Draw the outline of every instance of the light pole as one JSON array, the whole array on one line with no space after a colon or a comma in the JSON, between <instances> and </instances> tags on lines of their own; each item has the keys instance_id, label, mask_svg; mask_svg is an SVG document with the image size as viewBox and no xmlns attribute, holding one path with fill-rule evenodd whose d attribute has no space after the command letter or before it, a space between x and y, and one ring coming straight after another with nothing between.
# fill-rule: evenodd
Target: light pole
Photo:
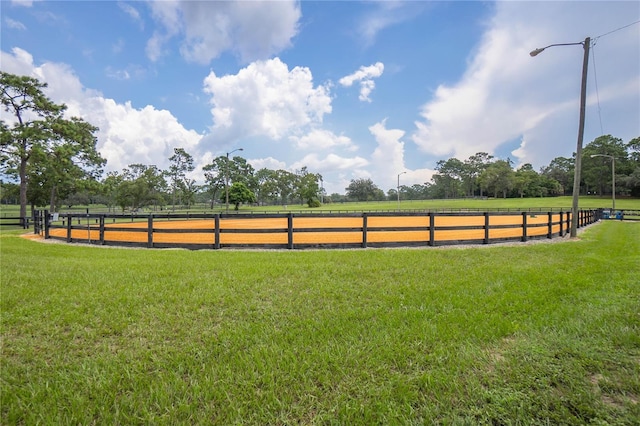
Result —
<instances>
[{"instance_id":1,"label":"light pole","mask_svg":"<svg viewBox=\"0 0 640 426\"><path fill-rule=\"evenodd\" d=\"M615 157L610 155L602 154L594 154L589 157L593 158L598 157L603 157L610 158L612 162L612 214L614 213L615 209Z\"/></svg>"},{"instance_id":2,"label":"light pole","mask_svg":"<svg viewBox=\"0 0 640 426\"><path fill-rule=\"evenodd\" d=\"M574 175L573 192L571 225L570 234L570 238L574 238L577 236L578 214L578 205L580 185L581 164L582 148L584 131L585 115L586 93L588 61L590 46L590 37L587 37L583 42L554 44L542 48L538 48L530 52L530 56L534 57L549 47L575 45L582 45L584 50L580 103L580 113L576 155L574 167Z\"/></svg>"},{"instance_id":3,"label":"light pole","mask_svg":"<svg viewBox=\"0 0 640 426\"><path fill-rule=\"evenodd\" d=\"M229 155L237 151L243 151L243 148L240 148L236 149L226 153L226 161L225 182L225 186L226 212L228 215L229 209L229 194L228 190L229 172Z\"/></svg>"},{"instance_id":4,"label":"light pole","mask_svg":"<svg viewBox=\"0 0 640 426\"><path fill-rule=\"evenodd\" d=\"M397 176L397 194L398 210L400 207L400 175L408 173L405 171L400 173Z\"/></svg>"}]
</instances>

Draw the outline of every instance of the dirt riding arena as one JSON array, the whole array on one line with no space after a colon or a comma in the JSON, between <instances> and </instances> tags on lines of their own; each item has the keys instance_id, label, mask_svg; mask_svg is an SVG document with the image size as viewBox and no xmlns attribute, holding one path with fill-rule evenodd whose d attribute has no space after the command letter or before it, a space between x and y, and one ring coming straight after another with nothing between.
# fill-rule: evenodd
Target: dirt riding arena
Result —
<instances>
[{"instance_id":1,"label":"dirt riding arena","mask_svg":"<svg viewBox=\"0 0 640 426\"><path fill-rule=\"evenodd\" d=\"M368 213L351 215L269 215L264 217L233 215L228 217L220 216L182 220L153 217L132 219L128 222L118 222L115 218L73 217L62 218L62 223L52 223L48 231L49 237L74 242L88 242L96 244L125 245L138 245L152 247L186 246L196 248L255 247L293 248L319 246L341 246L438 245L462 243L486 243L513 240L525 241L531 238L553 238L567 233L570 225L570 214L566 212L550 212L528 213L515 212L508 214L502 213L393 215Z\"/></svg>"}]
</instances>

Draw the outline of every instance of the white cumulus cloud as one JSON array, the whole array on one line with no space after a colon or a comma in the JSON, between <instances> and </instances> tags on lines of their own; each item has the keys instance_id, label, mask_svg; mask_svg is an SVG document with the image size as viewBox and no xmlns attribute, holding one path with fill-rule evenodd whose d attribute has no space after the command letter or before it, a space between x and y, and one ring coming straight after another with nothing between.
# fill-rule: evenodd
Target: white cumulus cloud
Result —
<instances>
[{"instance_id":1,"label":"white cumulus cloud","mask_svg":"<svg viewBox=\"0 0 640 426\"><path fill-rule=\"evenodd\" d=\"M374 181L382 188L394 188L397 186L398 174L402 173L406 182L414 182L423 183L429 181L434 172L433 170L425 169L418 169L412 170L406 167L404 155L405 153L405 144L402 140L406 132L399 129L387 129L386 124L386 119L369 127L369 130L374 137L377 145L371 156L371 169L374 170Z\"/></svg>"},{"instance_id":2,"label":"white cumulus cloud","mask_svg":"<svg viewBox=\"0 0 640 426\"><path fill-rule=\"evenodd\" d=\"M384 63L378 62L370 66L363 66L355 72L340 79L339 82L343 87L351 87L355 82L359 82L360 86L360 93L359 98L361 101L372 102L369 96L375 87L375 83L373 79L382 76L384 69Z\"/></svg>"},{"instance_id":3,"label":"white cumulus cloud","mask_svg":"<svg viewBox=\"0 0 640 426\"><path fill-rule=\"evenodd\" d=\"M204 89L211 97L213 123L212 134L219 141L230 141L245 137L256 136L266 136L274 140L278 140L290 135L301 133L308 126L321 124L324 114L331 113L331 99L326 88L322 85L314 87L311 71L303 67L296 67L291 70L278 58L265 61L256 61L234 75L217 76L213 71L204 79Z\"/></svg>"},{"instance_id":4,"label":"white cumulus cloud","mask_svg":"<svg viewBox=\"0 0 640 426\"><path fill-rule=\"evenodd\" d=\"M291 40L297 33L299 20L301 16L300 5L294 1L241 1L237 2L217 1L173 1L150 2L153 19L161 25L148 42L147 53L150 59L157 60L164 54L164 46L169 39L178 36L182 38L180 50L183 57L189 61L206 64L227 50L235 54L244 62L267 58L291 46Z\"/></svg>"},{"instance_id":5,"label":"white cumulus cloud","mask_svg":"<svg viewBox=\"0 0 640 426\"><path fill-rule=\"evenodd\" d=\"M19 75L26 75L34 77L48 84L45 93L54 102L67 104L67 115L80 117L99 128L97 135L98 141L97 148L107 160L107 170L119 170L133 163L154 164L161 168L168 168L168 158L173 152L173 147L182 147L188 151L195 148L201 137L197 132L185 129L169 111L156 109L152 106L147 106L141 109L135 108L128 102L121 104L117 103L112 99L104 98L101 93L84 87L71 68L64 64L47 62L40 65L34 64L32 55L22 49L14 48L11 54L2 51L0 57L4 71Z\"/></svg>"},{"instance_id":6,"label":"white cumulus cloud","mask_svg":"<svg viewBox=\"0 0 640 426\"><path fill-rule=\"evenodd\" d=\"M312 129L309 133L302 136L291 136L290 139L298 148L303 149L326 150L338 147L343 147L348 150L353 151L357 148L349 137L342 135L337 135L325 129Z\"/></svg>"},{"instance_id":7,"label":"white cumulus cloud","mask_svg":"<svg viewBox=\"0 0 640 426\"><path fill-rule=\"evenodd\" d=\"M528 53L535 48L560 43L579 43L589 34L596 42L590 58L585 144L603 133L611 133L626 140L638 135L638 123L620 122L621 110L640 112L640 51L638 47L639 25L597 39L598 35L611 31L638 15L638 5L627 2L610 2L604 11L600 2L583 2L578 8L574 2L496 2L496 13L487 24L487 29L460 81L451 85L440 85L430 100L423 105L411 138L425 153L440 157L455 157L463 160L478 152L494 153L507 146L520 163L543 165L552 160L548 155L570 157L575 152L583 50L581 45L553 47L532 58ZM597 61L598 97L595 91L596 75L594 65ZM604 124L602 130L598 124L600 116ZM599 107L603 114L598 116Z\"/></svg>"}]
</instances>

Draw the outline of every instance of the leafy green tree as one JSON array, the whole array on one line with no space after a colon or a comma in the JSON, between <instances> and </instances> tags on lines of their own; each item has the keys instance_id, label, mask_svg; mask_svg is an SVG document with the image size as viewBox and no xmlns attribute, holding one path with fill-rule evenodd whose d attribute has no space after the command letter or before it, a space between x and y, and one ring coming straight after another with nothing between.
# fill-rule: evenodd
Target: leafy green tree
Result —
<instances>
[{"instance_id":1,"label":"leafy green tree","mask_svg":"<svg viewBox=\"0 0 640 426\"><path fill-rule=\"evenodd\" d=\"M19 194L20 188L18 184L10 182L4 182L0 179L0 203L5 204L17 204L19 198Z\"/></svg>"},{"instance_id":2,"label":"leafy green tree","mask_svg":"<svg viewBox=\"0 0 640 426\"><path fill-rule=\"evenodd\" d=\"M337 193L333 193L328 196L331 203L343 203L347 201L348 201L347 196L342 194Z\"/></svg>"},{"instance_id":3,"label":"leafy green tree","mask_svg":"<svg viewBox=\"0 0 640 426\"><path fill-rule=\"evenodd\" d=\"M629 156L630 168L631 172L626 176L621 179L621 183L628 191L630 196L640 197L640 137L636 137L630 141L626 145Z\"/></svg>"},{"instance_id":4,"label":"leafy green tree","mask_svg":"<svg viewBox=\"0 0 640 426\"><path fill-rule=\"evenodd\" d=\"M122 185L125 179L123 175L117 172L113 171L112 172L108 172L106 178L102 182L101 191L105 201L110 213L112 208L114 208L119 205L118 201L120 197L119 198L119 193L122 189Z\"/></svg>"},{"instance_id":5,"label":"leafy green tree","mask_svg":"<svg viewBox=\"0 0 640 426\"><path fill-rule=\"evenodd\" d=\"M542 192L541 196L556 196L563 195L564 189L560 183L554 179L548 177L543 174L539 175L540 182L540 186L543 192Z\"/></svg>"},{"instance_id":6,"label":"leafy green tree","mask_svg":"<svg viewBox=\"0 0 640 426\"><path fill-rule=\"evenodd\" d=\"M640 165L640 137L636 137L628 142L626 146L627 150L628 151L630 160L634 162L636 165Z\"/></svg>"},{"instance_id":7,"label":"leafy green tree","mask_svg":"<svg viewBox=\"0 0 640 426\"><path fill-rule=\"evenodd\" d=\"M535 171L530 163L526 163L516 170L513 179L513 187L521 198L528 197L536 197L541 196L546 192L541 185L540 175Z\"/></svg>"},{"instance_id":8,"label":"leafy green tree","mask_svg":"<svg viewBox=\"0 0 640 426\"><path fill-rule=\"evenodd\" d=\"M17 173L20 187L20 217L26 217L28 176L28 168L34 150L47 151L48 143L53 137L53 122L61 118L66 106L55 104L44 95L43 90L47 85L34 78L23 76L19 76L0 71L0 100L4 108L15 120L10 127L3 118L0 128L1 134L0 138L1 166L5 172Z\"/></svg>"},{"instance_id":9,"label":"leafy green tree","mask_svg":"<svg viewBox=\"0 0 640 426\"><path fill-rule=\"evenodd\" d=\"M173 208L175 211L176 197L178 195L179 189L186 187L186 173L190 172L194 170L194 164L193 157L182 148L174 148L174 154L169 159L170 163L169 172L168 174L170 178L172 194L172 202Z\"/></svg>"},{"instance_id":10,"label":"leafy green tree","mask_svg":"<svg viewBox=\"0 0 640 426\"><path fill-rule=\"evenodd\" d=\"M438 161L436 167L437 174L434 177L434 181L436 185L440 186L444 194L444 198L455 198L460 196L460 191L463 186L463 177L467 175L465 164L456 158L451 158L445 161L443 160Z\"/></svg>"},{"instance_id":11,"label":"leafy green tree","mask_svg":"<svg viewBox=\"0 0 640 426\"><path fill-rule=\"evenodd\" d=\"M183 179L179 184L179 191L181 203L187 207L189 210L194 203L197 195L200 191L202 187L196 184L196 181L192 179Z\"/></svg>"},{"instance_id":12,"label":"leafy green tree","mask_svg":"<svg viewBox=\"0 0 640 426\"><path fill-rule=\"evenodd\" d=\"M297 177L295 174L285 170L280 169L275 171L275 179L277 191L277 195L282 205L288 204L295 194L296 188Z\"/></svg>"},{"instance_id":13,"label":"leafy green tree","mask_svg":"<svg viewBox=\"0 0 640 426\"><path fill-rule=\"evenodd\" d=\"M106 162L95 148L97 141L93 134L98 129L76 117L69 120L58 119L52 125L54 139L48 143L48 147L40 146L33 148L32 156L28 169L28 200L33 205L45 205L48 201L50 211L56 211L58 206L58 200L66 198L72 194L84 191L97 191L97 180L102 171L102 165Z\"/></svg>"},{"instance_id":14,"label":"leafy green tree","mask_svg":"<svg viewBox=\"0 0 640 426\"><path fill-rule=\"evenodd\" d=\"M218 199L218 194L224 191L225 185L226 156L219 156L214 158L211 163L204 166L203 168L205 180L205 190L210 196L210 208L213 209L214 205L214 200Z\"/></svg>"},{"instance_id":15,"label":"leafy green tree","mask_svg":"<svg viewBox=\"0 0 640 426\"><path fill-rule=\"evenodd\" d=\"M302 203L306 202L309 207L316 206L316 202L317 200L319 205L318 197L320 192L320 185L319 183L322 178L322 176L318 174L310 173L305 166L297 173L296 188L297 194L300 198Z\"/></svg>"},{"instance_id":16,"label":"leafy green tree","mask_svg":"<svg viewBox=\"0 0 640 426\"><path fill-rule=\"evenodd\" d=\"M371 179L367 178L351 179L349 186L345 189L347 198L352 200L361 201L384 200L385 198L384 192L375 185Z\"/></svg>"},{"instance_id":17,"label":"leafy green tree","mask_svg":"<svg viewBox=\"0 0 640 426\"><path fill-rule=\"evenodd\" d=\"M234 156L229 163L229 182L232 183L239 182L243 183L254 193L257 189L257 182L254 176L255 172L254 168L248 163L246 159L240 156Z\"/></svg>"},{"instance_id":18,"label":"leafy green tree","mask_svg":"<svg viewBox=\"0 0 640 426\"><path fill-rule=\"evenodd\" d=\"M545 177L550 180L556 181L562 189L561 194L567 195L571 193L574 173L574 160L566 157L556 157L551 161L549 165L541 169L541 174Z\"/></svg>"},{"instance_id":19,"label":"leafy green tree","mask_svg":"<svg viewBox=\"0 0 640 426\"><path fill-rule=\"evenodd\" d=\"M259 203L273 202L277 201L278 194L277 175L275 171L266 168L262 168L255 173L255 177L257 184L257 189L256 196Z\"/></svg>"},{"instance_id":20,"label":"leafy green tree","mask_svg":"<svg viewBox=\"0 0 640 426\"><path fill-rule=\"evenodd\" d=\"M484 188L494 193L494 197L498 198L498 193L502 193L503 198L506 198L508 193L514 187L514 173L512 169L510 160L497 160L486 168L479 177L479 181Z\"/></svg>"},{"instance_id":21,"label":"leafy green tree","mask_svg":"<svg viewBox=\"0 0 640 426\"><path fill-rule=\"evenodd\" d=\"M479 195L482 196L482 192L478 180L480 175L493 161L493 156L485 152L479 152L465 160L461 176L467 195L471 196L475 195L476 188L479 191Z\"/></svg>"},{"instance_id":22,"label":"leafy green tree","mask_svg":"<svg viewBox=\"0 0 640 426\"><path fill-rule=\"evenodd\" d=\"M256 198L254 193L247 187L247 185L241 182L234 182L229 189L229 203L234 205L234 210L239 210L240 204L247 203L252 203L256 202ZM226 200L226 193L225 195L225 202Z\"/></svg>"},{"instance_id":23,"label":"leafy green tree","mask_svg":"<svg viewBox=\"0 0 640 426\"><path fill-rule=\"evenodd\" d=\"M154 204L164 205L164 198L163 194L167 187L165 179L165 174L154 165L149 166L140 164L133 164L124 169L120 181L116 194L116 204L121 207L123 211L128 207L133 211Z\"/></svg>"},{"instance_id":24,"label":"leafy green tree","mask_svg":"<svg viewBox=\"0 0 640 426\"><path fill-rule=\"evenodd\" d=\"M611 194L612 186L612 168L613 166L611 158L601 156L603 155L615 157L616 176L620 175L619 181L624 176L632 172L627 155L627 147L621 139L608 135L603 135L586 145L583 150L582 173L582 179L587 191L602 194Z\"/></svg>"},{"instance_id":25,"label":"leafy green tree","mask_svg":"<svg viewBox=\"0 0 640 426\"><path fill-rule=\"evenodd\" d=\"M62 118L67 106L54 104L42 92L48 86L33 78L0 72L0 96L4 109L11 114L13 121L11 127L2 119L0 142L0 161L4 173L17 175L20 185L20 216L25 217L27 200L39 205L46 204L47 197L51 211L55 210L57 198L78 190L78 181L84 179L95 179L100 173L105 162L96 149L97 138L93 135L98 129L81 119L74 117L68 119Z\"/></svg>"}]
</instances>

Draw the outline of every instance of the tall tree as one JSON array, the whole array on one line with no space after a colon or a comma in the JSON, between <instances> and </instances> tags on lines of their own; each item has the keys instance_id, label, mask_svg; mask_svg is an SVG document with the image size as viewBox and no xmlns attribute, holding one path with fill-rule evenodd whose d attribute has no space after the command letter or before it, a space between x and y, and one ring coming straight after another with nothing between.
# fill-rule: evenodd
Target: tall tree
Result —
<instances>
[{"instance_id":1,"label":"tall tree","mask_svg":"<svg viewBox=\"0 0 640 426\"><path fill-rule=\"evenodd\" d=\"M49 144L49 149L45 158L42 162L49 171L41 184L49 190L49 199L50 211L55 211L58 199L65 198L73 193L90 189L94 187L106 161L101 156L96 149L97 138L93 134L99 129L78 118L74 117L69 120L58 119L53 124L54 139ZM31 184L35 182L30 179Z\"/></svg>"},{"instance_id":2,"label":"tall tree","mask_svg":"<svg viewBox=\"0 0 640 426\"><path fill-rule=\"evenodd\" d=\"M636 137L628 142L626 146L627 150L628 150L630 159L639 165L640 165L640 137Z\"/></svg>"},{"instance_id":3,"label":"tall tree","mask_svg":"<svg viewBox=\"0 0 640 426\"><path fill-rule=\"evenodd\" d=\"M295 193L296 187L297 176L295 174L285 170L280 169L275 171L275 178L278 198L280 198L281 205L285 205L289 203Z\"/></svg>"},{"instance_id":4,"label":"tall tree","mask_svg":"<svg viewBox=\"0 0 640 426\"><path fill-rule=\"evenodd\" d=\"M465 164L456 158L451 158L447 160L441 160L437 162L436 169L438 173L434 177L434 182L441 187L444 193L444 198L454 198L459 196L459 192L463 182L462 178L465 174Z\"/></svg>"},{"instance_id":5,"label":"tall tree","mask_svg":"<svg viewBox=\"0 0 640 426\"><path fill-rule=\"evenodd\" d=\"M539 175L533 168L531 164L527 163L516 169L513 180L513 187L521 198L528 197L536 197L545 195L546 191L544 187L541 184L541 180Z\"/></svg>"},{"instance_id":6,"label":"tall tree","mask_svg":"<svg viewBox=\"0 0 640 426\"><path fill-rule=\"evenodd\" d=\"M612 174L613 160L615 163L616 175L626 175L632 171L627 159L627 148L621 139L608 135L604 135L597 138L585 146L583 150L582 175L582 179L588 191L594 191L601 195L606 193L611 194L612 186ZM604 156L612 157L616 160Z\"/></svg>"},{"instance_id":7,"label":"tall tree","mask_svg":"<svg viewBox=\"0 0 640 426\"><path fill-rule=\"evenodd\" d=\"M321 175L309 172L306 166L297 172L297 194L300 198L302 203L306 202L309 207L319 206L318 198L320 191L320 185L319 183L322 178Z\"/></svg>"},{"instance_id":8,"label":"tall tree","mask_svg":"<svg viewBox=\"0 0 640 426\"><path fill-rule=\"evenodd\" d=\"M636 137L627 143L627 148L629 155L631 173L627 176L623 178L622 184L628 189L630 195L637 197L640 196L640 137Z\"/></svg>"},{"instance_id":9,"label":"tall tree","mask_svg":"<svg viewBox=\"0 0 640 426\"><path fill-rule=\"evenodd\" d=\"M480 185L478 183L478 179L480 175L493 161L494 157L485 152L479 152L468 158L464 163L462 178L468 195L475 196L475 190L479 189L479 195L482 196Z\"/></svg>"},{"instance_id":10,"label":"tall tree","mask_svg":"<svg viewBox=\"0 0 640 426\"><path fill-rule=\"evenodd\" d=\"M558 183L562 189L562 194L566 195L571 193L574 171L574 163L573 159L562 157L556 157L551 161L549 165L541 169L541 174L548 179L558 182Z\"/></svg>"},{"instance_id":11,"label":"tall tree","mask_svg":"<svg viewBox=\"0 0 640 426\"><path fill-rule=\"evenodd\" d=\"M176 196L179 190L180 189L186 187L186 173L190 172L194 170L194 164L193 157L182 148L174 148L174 154L169 159L170 163L169 172L169 176L171 181L172 197L172 202L173 208L175 211L176 200Z\"/></svg>"},{"instance_id":12,"label":"tall tree","mask_svg":"<svg viewBox=\"0 0 640 426\"><path fill-rule=\"evenodd\" d=\"M278 193L277 176L275 171L266 168L262 168L255 173L255 177L257 184L256 198L259 203L264 203L268 201L277 201Z\"/></svg>"},{"instance_id":13,"label":"tall tree","mask_svg":"<svg viewBox=\"0 0 640 426\"><path fill-rule=\"evenodd\" d=\"M212 160L212 162L204 166L203 169L205 180L205 186L210 198L210 207L212 210L214 206L214 202L218 197L219 192L224 191L225 183L225 174L227 163L226 156L218 156Z\"/></svg>"},{"instance_id":14,"label":"tall tree","mask_svg":"<svg viewBox=\"0 0 640 426\"><path fill-rule=\"evenodd\" d=\"M54 103L45 96L43 91L48 85L34 78L23 76L19 76L0 71L0 100L5 110L13 116L14 121L9 125L2 120L0 143L2 166L3 170L10 169L16 171L19 178L20 188L20 217L26 217L27 195L27 169L34 150L47 151L47 142L53 139L53 122L61 117L66 107Z\"/></svg>"},{"instance_id":15,"label":"tall tree","mask_svg":"<svg viewBox=\"0 0 640 426\"><path fill-rule=\"evenodd\" d=\"M385 199L384 192L375 185L371 179L360 178L351 180L349 186L345 188L347 197L352 200L361 201L381 200Z\"/></svg>"},{"instance_id":16,"label":"tall tree","mask_svg":"<svg viewBox=\"0 0 640 426\"><path fill-rule=\"evenodd\" d=\"M257 191L257 182L254 176L255 172L254 168L248 163L246 159L240 156L234 156L231 160L229 166L229 177L230 183L240 182L243 183L253 192Z\"/></svg>"},{"instance_id":17,"label":"tall tree","mask_svg":"<svg viewBox=\"0 0 640 426\"><path fill-rule=\"evenodd\" d=\"M133 211L146 206L156 203L164 204L163 193L166 189L165 174L154 165L149 166L141 164L132 164L123 170L121 182L117 192L117 203L124 211L127 206Z\"/></svg>"},{"instance_id":18,"label":"tall tree","mask_svg":"<svg viewBox=\"0 0 640 426\"><path fill-rule=\"evenodd\" d=\"M229 203L233 204L235 210L239 210L240 204L245 203L254 203L256 200L255 194L242 182L234 182L232 186L229 189ZM226 200L226 193L225 198Z\"/></svg>"},{"instance_id":19,"label":"tall tree","mask_svg":"<svg viewBox=\"0 0 640 426\"><path fill-rule=\"evenodd\" d=\"M506 198L509 191L513 188L514 182L514 173L512 169L510 160L497 160L486 168L486 170L481 174L479 178L481 185L487 189L487 191L493 191L495 197L497 198L499 193L502 193L504 199Z\"/></svg>"}]
</instances>

